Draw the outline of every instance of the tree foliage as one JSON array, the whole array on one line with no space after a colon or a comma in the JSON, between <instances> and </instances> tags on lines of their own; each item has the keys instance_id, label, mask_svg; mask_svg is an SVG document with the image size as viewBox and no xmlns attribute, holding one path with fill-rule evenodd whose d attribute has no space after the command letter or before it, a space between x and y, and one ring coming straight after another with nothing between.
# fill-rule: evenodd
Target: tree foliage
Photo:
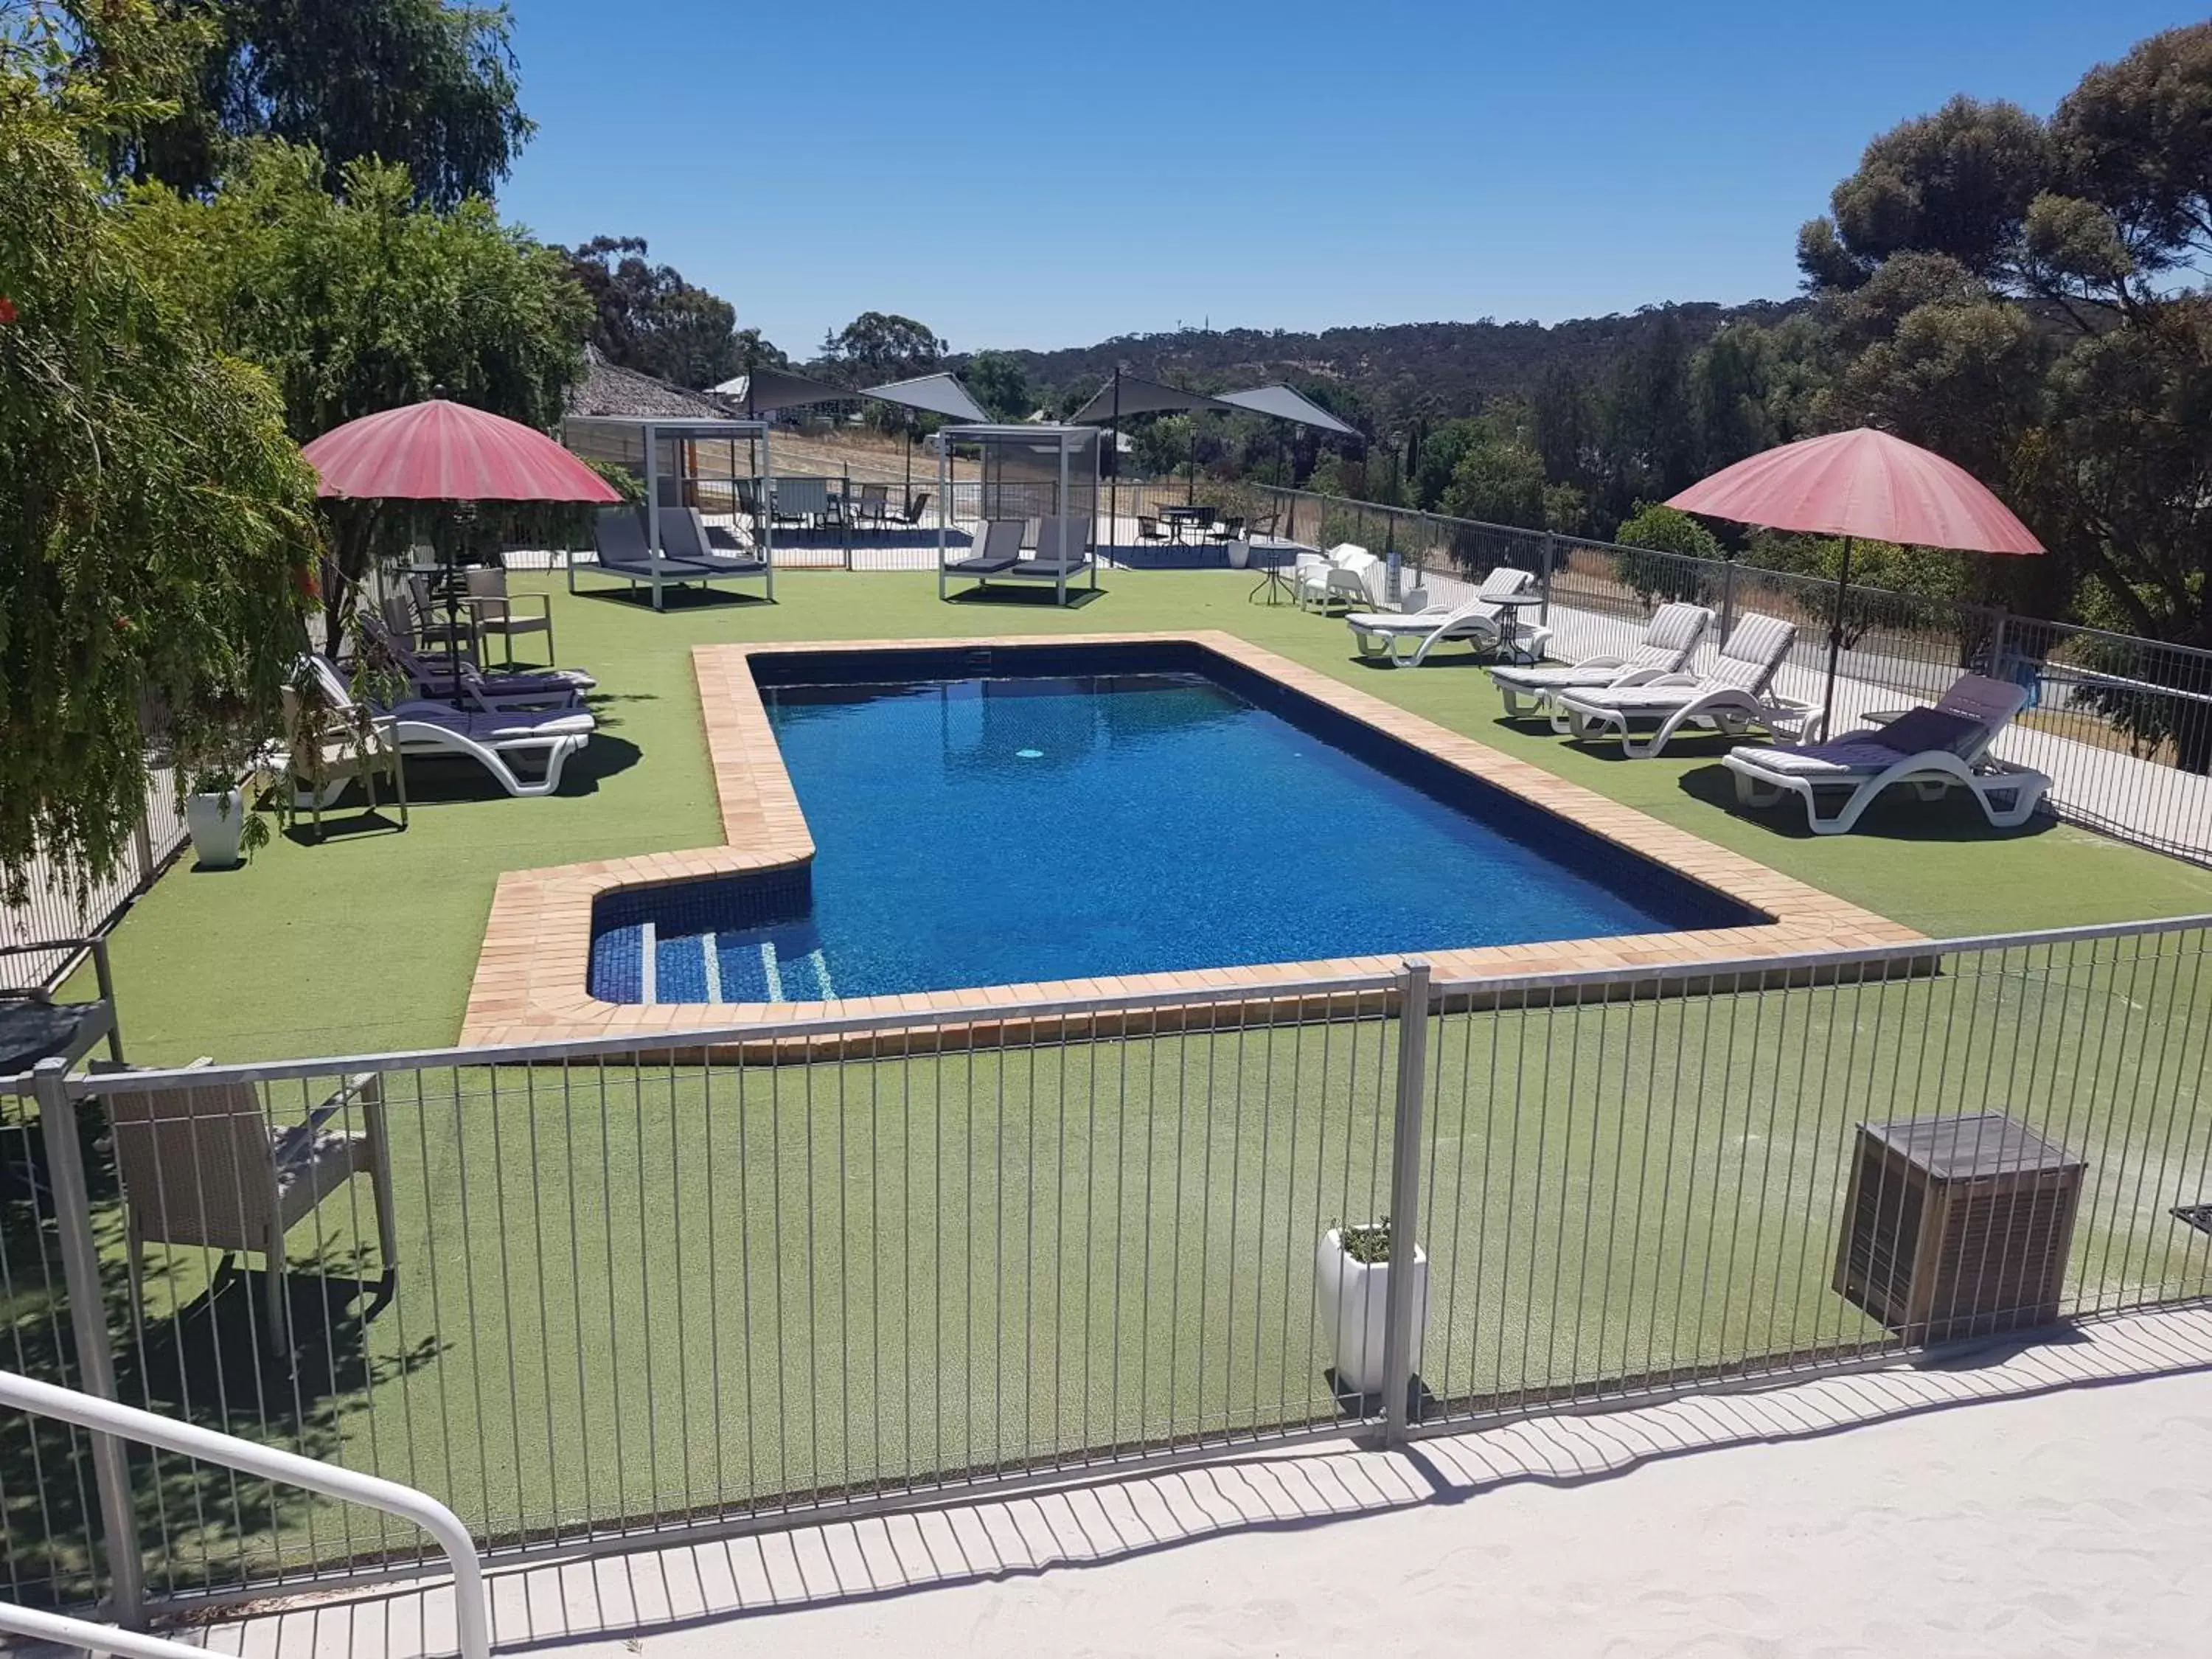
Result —
<instances>
[{"instance_id":1,"label":"tree foliage","mask_svg":"<svg viewBox=\"0 0 2212 1659\"><path fill-rule=\"evenodd\" d=\"M910 317L872 310L862 313L845 327L825 337L819 365L844 385L859 386L929 374L941 366L947 346L927 325Z\"/></svg>"},{"instance_id":2,"label":"tree foliage","mask_svg":"<svg viewBox=\"0 0 2212 1659\"><path fill-rule=\"evenodd\" d=\"M2009 106L1961 100L1878 138L1835 195L1833 219L1808 228L1809 242L1832 244L1844 268L1824 256L1806 267L1827 295L1844 362L1823 413L1833 425L1875 422L1953 457L2009 497L2055 555L1992 576L2013 585L2008 596L2042 611L2101 607L2134 632L2198 645L2212 639L2212 298L2195 284L2212 246L2212 23L2152 36L2117 63L2092 70L2045 123Z\"/></svg>"},{"instance_id":3,"label":"tree foliage","mask_svg":"<svg viewBox=\"0 0 2212 1659\"><path fill-rule=\"evenodd\" d=\"M646 239L599 237L568 251L572 270L594 306L591 341L609 362L691 388L708 388L765 362L781 363L784 356L755 330L737 331L735 308L729 301L686 281L672 265L650 264Z\"/></svg>"},{"instance_id":4,"label":"tree foliage","mask_svg":"<svg viewBox=\"0 0 2212 1659\"><path fill-rule=\"evenodd\" d=\"M275 728L280 693L301 641L317 549L312 475L285 434L280 398L263 374L216 347L159 261L126 231L88 155L150 106L135 100L144 87L84 76L55 33L37 26L0 32L0 885L20 893L34 854L76 883L96 879L119 863L144 812L149 744L175 766L179 781L240 760L245 745ZM111 53L158 51L158 21L148 7L117 3L102 18Z\"/></svg>"},{"instance_id":5,"label":"tree foliage","mask_svg":"<svg viewBox=\"0 0 2212 1659\"><path fill-rule=\"evenodd\" d=\"M988 350L977 353L966 365L963 380L969 392L994 419L1010 422L1025 420L1036 409L1036 400L1021 359L1006 351Z\"/></svg>"},{"instance_id":6,"label":"tree foliage","mask_svg":"<svg viewBox=\"0 0 2212 1659\"><path fill-rule=\"evenodd\" d=\"M230 165L232 148L241 140L271 138L313 149L322 158L325 186L341 189L349 163L375 158L404 169L425 202L450 207L470 195L491 195L534 129L520 107L508 9L430 0L210 0L178 8L210 23L196 70L173 115L137 130L116 151L124 171L139 183L158 180L189 194L210 191ZM80 12L95 15L102 7L75 0Z\"/></svg>"},{"instance_id":7,"label":"tree foliage","mask_svg":"<svg viewBox=\"0 0 2212 1659\"><path fill-rule=\"evenodd\" d=\"M566 391L578 375L589 309L563 255L501 223L489 202L474 197L446 211L418 203L401 168L360 161L347 166L340 195L324 190L322 160L312 152L267 143L252 146L218 192L203 201L147 186L128 202L128 230L143 258L164 268L164 281L231 350L265 368L282 393L285 424L301 442L356 417L425 398L438 392L546 431L558 423ZM325 597L335 623L373 556L412 532L405 509L336 501L328 505L336 578Z\"/></svg>"}]
</instances>

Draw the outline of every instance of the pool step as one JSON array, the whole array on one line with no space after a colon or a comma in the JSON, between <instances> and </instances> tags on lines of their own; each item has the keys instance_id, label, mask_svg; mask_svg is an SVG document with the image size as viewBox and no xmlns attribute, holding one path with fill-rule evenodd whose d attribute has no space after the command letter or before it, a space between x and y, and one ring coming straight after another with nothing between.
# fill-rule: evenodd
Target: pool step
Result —
<instances>
[{"instance_id":1,"label":"pool step","mask_svg":"<svg viewBox=\"0 0 2212 1659\"><path fill-rule=\"evenodd\" d=\"M830 969L822 950L811 943L811 930L779 929L765 936L758 930L719 934L690 933L665 936L649 921L608 933L594 943L594 978L609 999L645 1004L708 1004L828 1000L836 996Z\"/></svg>"}]
</instances>

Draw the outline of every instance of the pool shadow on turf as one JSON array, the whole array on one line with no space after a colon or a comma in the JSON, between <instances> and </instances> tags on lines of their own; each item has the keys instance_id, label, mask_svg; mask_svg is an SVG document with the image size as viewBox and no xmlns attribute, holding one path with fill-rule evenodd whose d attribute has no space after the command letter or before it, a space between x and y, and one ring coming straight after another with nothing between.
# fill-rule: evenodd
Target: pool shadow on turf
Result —
<instances>
[{"instance_id":1,"label":"pool shadow on turf","mask_svg":"<svg viewBox=\"0 0 2212 1659\"><path fill-rule=\"evenodd\" d=\"M759 592L733 591L718 587L664 587L661 609L662 612L698 611L745 611L771 606L775 603ZM650 613L654 610L650 588L579 588L574 598L619 605Z\"/></svg>"},{"instance_id":2,"label":"pool shadow on turf","mask_svg":"<svg viewBox=\"0 0 2212 1659\"><path fill-rule=\"evenodd\" d=\"M2015 829L1994 828L1968 793L1955 789L1936 802L1922 802L1899 785L1890 789L1866 811L1848 834L1901 842L2005 842L2037 836L2057 827L2058 820L2045 811ZM1717 763L1692 768L1678 777L1678 787L1692 798L1793 840L1811 841L1818 835L1809 825L1802 798L1791 794L1768 808L1746 807L1737 802L1733 774Z\"/></svg>"},{"instance_id":3,"label":"pool shadow on turf","mask_svg":"<svg viewBox=\"0 0 2212 1659\"><path fill-rule=\"evenodd\" d=\"M407 757L405 763L408 800L410 808L511 799L487 769L466 756L423 753ZM636 766L643 757L639 746L601 727L581 752L569 758L552 798L571 799L594 794L602 782ZM397 805L387 784L380 784L379 807L370 812L362 787L356 782L323 815L324 841L336 841L369 831L398 833ZM284 830L285 838L305 847L319 844L313 817L301 811Z\"/></svg>"},{"instance_id":4,"label":"pool shadow on turf","mask_svg":"<svg viewBox=\"0 0 2212 1659\"><path fill-rule=\"evenodd\" d=\"M1427 673L1431 671L1479 671L1495 665L1493 659L1487 656L1460 651L1431 655L1417 666L1395 664L1389 656L1354 653L1346 659L1361 669L1386 672Z\"/></svg>"},{"instance_id":5,"label":"pool shadow on turf","mask_svg":"<svg viewBox=\"0 0 2212 1659\"><path fill-rule=\"evenodd\" d=\"M977 586L945 596L945 603L958 605L976 605L1012 608L1079 609L1105 597L1109 590L1087 588L1070 591L1065 608L1058 605L1054 591L1048 587L994 587Z\"/></svg>"}]
</instances>

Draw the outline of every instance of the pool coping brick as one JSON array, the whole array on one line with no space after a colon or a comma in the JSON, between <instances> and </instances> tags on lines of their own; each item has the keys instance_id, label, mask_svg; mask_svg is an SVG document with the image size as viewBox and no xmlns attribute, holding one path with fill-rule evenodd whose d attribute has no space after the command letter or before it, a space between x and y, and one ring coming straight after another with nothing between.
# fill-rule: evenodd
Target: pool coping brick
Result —
<instances>
[{"instance_id":1,"label":"pool coping brick","mask_svg":"<svg viewBox=\"0 0 2212 1659\"><path fill-rule=\"evenodd\" d=\"M1298 995L1282 988L1301 980L1395 971L1396 958L1373 957L1123 975L1049 983L842 999L833 1003L623 1005L600 1000L587 993L592 905L613 890L793 867L812 859L815 847L749 665L752 656L830 651L1016 648L1041 643L1036 636L951 639L740 642L695 646L692 654L724 844L502 873L496 887L459 1041L471 1047L649 1036L830 1014L844 1017L968 1009L995 1027L1010 1024L977 1004L1134 994L1170 1001L1177 994L1253 988L1255 1002L1288 1006ZM1614 966L1674 965L1916 942L1923 935L1224 631L1198 629L1048 636L1053 646L1183 642L1215 653L1774 919L1765 925L1426 951L1436 981L1459 981Z\"/></svg>"}]
</instances>

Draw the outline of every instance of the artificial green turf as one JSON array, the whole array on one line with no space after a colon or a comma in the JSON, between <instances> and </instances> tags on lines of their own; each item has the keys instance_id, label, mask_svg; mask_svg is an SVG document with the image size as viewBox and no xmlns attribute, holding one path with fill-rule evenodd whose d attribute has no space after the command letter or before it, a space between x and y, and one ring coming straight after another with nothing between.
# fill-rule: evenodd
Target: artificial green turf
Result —
<instances>
[{"instance_id":1,"label":"artificial green turf","mask_svg":"<svg viewBox=\"0 0 2212 1659\"><path fill-rule=\"evenodd\" d=\"M143 1331L124 1312L112 1205L101 1209L125 1397L423 1486L494 1540L614 1527L1146 1445L1331 1421L1339 1413L1312 1305L1314 1243L1330 1223L1385 1213L1395 1027L1372 1018L854 1062L712 1069L653 1065L398 1074L389 1094L401 1262L388 1298L374 1293L373 1217L360 1182L290 1237L298 1348L283 1362L258 1351L258 1273L217 1277L199 1251L157 1250ZM1421 1376L1431 1394L1457 1406L1605 1390L1627 1377L1742 1365L1889 1340L1828 1286L1853 1126L1863 1119L2002 1109L2087 1158L2091 1173L2069 1261L2069 1309L2093 1312L2212 1290L2212 1243L2166 1212L2204 1194L2212 1156L2203 938L2185 933L2132 945L1954 957L1939 977L1440 1017L1432 1022L1419 1228L1435 1273ZM180 1588L252 1567L304 1566L407 1541L331 1509L269 1500L211 1472L167 1462L142 1470L142 1505L161 1583ZM0 1427L0 1491L30 1540L28 1443Z\"/></svg>"},{"instance_id":2,"label":"artificial green turf","mask_svg":"<svg viewBox=\"0 0 2212 1659\"><path fill-rule=\"evenodd\" d=\"M362 1282L377 1265L367 1187L357 1182L290 1237L302 1341L288 1362L259 1357L256 1273L221 1274L199 1251L158 1249L143 1331L125 1313L112 1188L100 1206L125 1396L423 1484L491 1537L599 1526L1335 1414L1311 1307L1313 1243L1325 1225L1384 1211L1394 1029L1373 1020L769 1070L628 1066L397 1074L389 1091L401 1262L387 1297ZM1444 1397L1514 1395L1875 1339L1878 1333L1827 1287L1846 1150L1856 1121L1952 1109L2002 1109L2049 1130L2092 1164L2069 1290L2084 1309L2204 1291L2208 1251L2166 1209L2203 1197L2212 1151L2201 936L1954 960L1940 979L1441 1018L1432 1033L1421 1233L1437 1275L1423 1380ZM1728 813L1686 789L1712 761L1609 762L1500 726L1487 681L1462 668L1379 672L1350 661L1343 625L1243 604L1246 580L1218 574L1126 574L1084 609L938 605L930 577L786 575L776 608L719 605L659 616L610 600L556 600L562 655L601 676L605 737L563 797L432 799L410 830L273 848L240 873L171 872L118 932L116 958L126 1029L139 1059L343 1052L450 1042L499 870L702 843L716 833L687 647L702 640L1228 628L1933 934L2212 909L2206 873L2068 830L1993 839L1905 812L1853 836L1817 840ZM141 1472L161 1583L224 1582L252 1565L328 1561L406 1540L167 1461ZM76 1498L39 1477L64 1450L0 1425L0 1501L35 1573L42 1501L66 1516ZM18 1364L51 1370L59 1343L31 1267L51 1271L50 1237L15 1228L0 1243ZM320 1089L270 1087L280 1118ZM66 1538L52 1560L66 1575L82 1565Z\"/></svg>"},{"instance_id":3,"label":"artificial green turf","mask_svg":"<svg viewBox=\"0 0 2212 1659\"><path fill-rule=\"evenodd\" d=\"M513 800L457 763L410 764L418 805L406 834L341 833L319 848L278 839L241 870L217 873L174 866L117 928L112 945L120 1003L134 1060L171 1062L207 1054L226 1060L441 1046L455 1041L495 879L501 871L715 843L720 836L688 650L707 641L985 635L1211 628L1231 631L1936 938L2212 911L2212 872L2064 825L1993 837L1957 811L1885 810L1850 836L1813 837L1784 815L1746 819L1712 803L1720 743L1683 758L1624 762L1504 724L1488 679L1456 653L1416 671L1379 669L1358 661L1342 622L1245 602L1251 579L1229 571L1113 574L1096 600L1063 611L1034 603L939 603L933 575L790 572L779 576L777 605L720 601L658 614L618 598L569 596L557 580L518 580L553 592L560 658L598 675L602 732L551 799Z\"/></svg>"}]
</instances>

